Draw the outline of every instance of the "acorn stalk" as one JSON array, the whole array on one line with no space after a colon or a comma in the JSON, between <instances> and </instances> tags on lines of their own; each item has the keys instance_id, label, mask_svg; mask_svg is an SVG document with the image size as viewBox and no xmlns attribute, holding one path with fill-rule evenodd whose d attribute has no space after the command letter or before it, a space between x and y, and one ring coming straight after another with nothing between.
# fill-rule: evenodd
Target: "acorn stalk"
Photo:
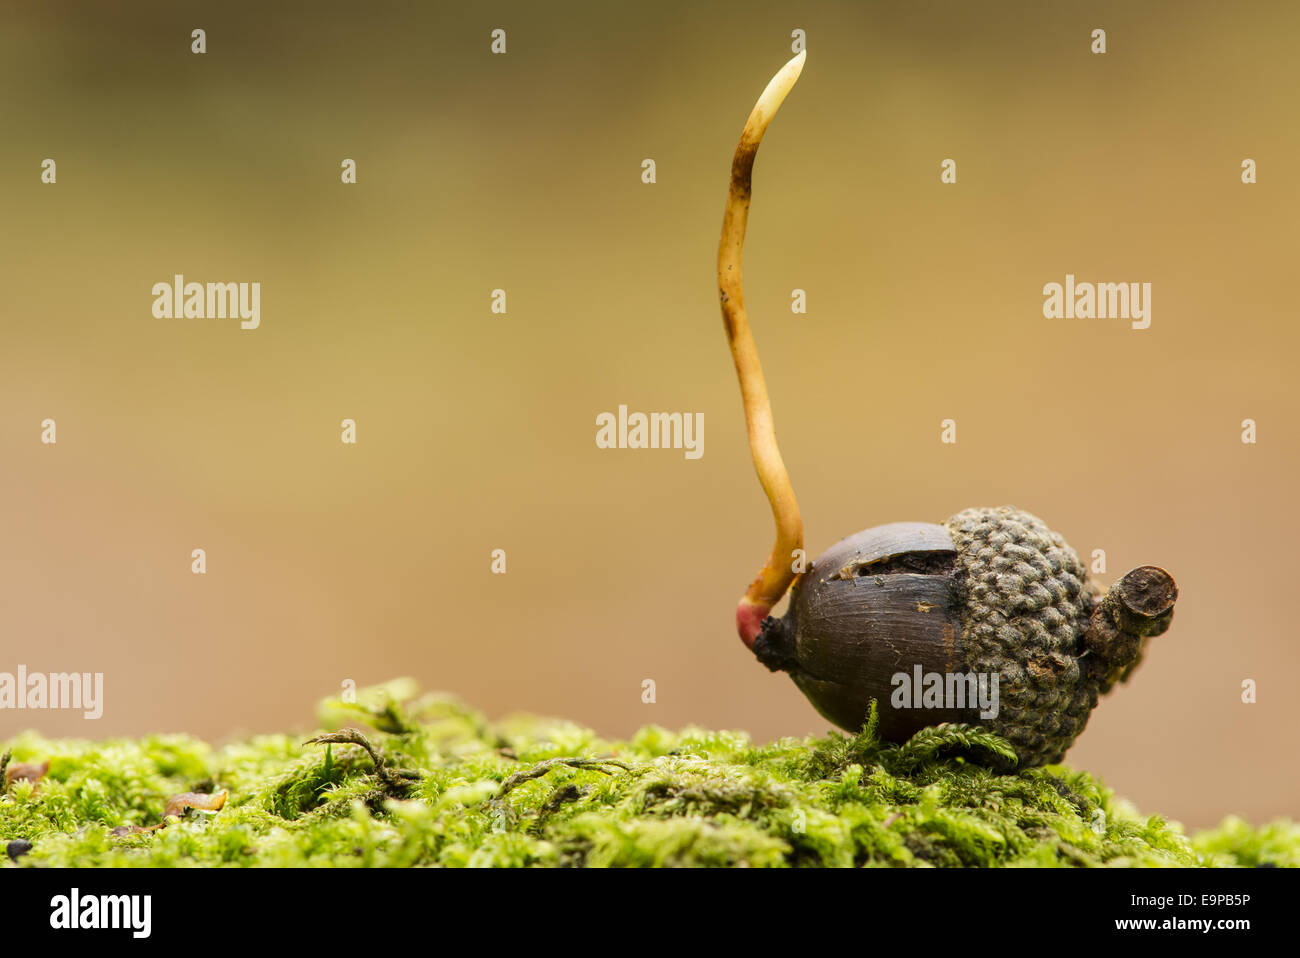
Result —
<instances>
[{"instance_id":1,"label":"acorn stalk","mask_svg":"<svg viewBox=\"0 0 1300 958\"><path fill-rule=\"evenodd\" d=\"M770 555L739 602L736 613L737 630L746 647L752 648L764 619L797 577L793 569L793 553L803 548L803 527L799 508L775 436L771 407L765 380L745 308L742 284L742 252L751 197L752 173L757 151L768 125L802 71L807 51L801 51L781 68L764 89L748 117L734 155L718 256L718 286L724 324L741 389L751 455L761 483L771 505L777 533Z\"/></svg>"}]
</instances>

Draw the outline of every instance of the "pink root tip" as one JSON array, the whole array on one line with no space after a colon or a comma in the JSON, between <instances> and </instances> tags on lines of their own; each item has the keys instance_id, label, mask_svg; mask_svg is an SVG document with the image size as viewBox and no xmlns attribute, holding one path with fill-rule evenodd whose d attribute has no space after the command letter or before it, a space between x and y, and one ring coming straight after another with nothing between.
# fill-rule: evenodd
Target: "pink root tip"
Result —
<instances>
[{"instance_id":1,"label":"pink root tip","mask_svg":"<svg viewBox=\"0 0 1300 958\"><path fill-rule=\"evenodd\" d=\"M737 627L739 635L746 647L752 650L754 642L761 630L762 623L770 611L770 606L759 605L753 604L747 600L743 600L737 607L736 617Z\"/></svg>"}]
</instances>

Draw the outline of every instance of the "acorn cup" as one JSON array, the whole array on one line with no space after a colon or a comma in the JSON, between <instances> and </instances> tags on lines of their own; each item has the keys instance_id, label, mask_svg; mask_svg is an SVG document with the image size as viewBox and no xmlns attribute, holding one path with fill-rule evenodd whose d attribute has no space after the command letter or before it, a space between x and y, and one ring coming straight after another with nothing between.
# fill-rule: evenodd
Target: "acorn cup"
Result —
<instances>
[{"instance_id":1,"label":"acorn cup","mask_svg":"<svg viewBox=\"0 0 1300 958\"><path fill-rule=\"evenodd\" d=\"M724 323L741 387L752 457L776 522L777 536L770 556L737 606L736 623L742 640L768 669L786 672L824 718L851 732L862 728L875 701L881 738L902 742L924 727L950 721L983 726L1009 741L1023 768L1058 762L1083 729L1098 697L1129 677L1142 658L1147 639L1168 629L1178 588L1168 572L1152 565L1134 568L1103 593L1065 541L1035 516L1011 507L967 509L942 523L900 522L871 528L839 541L803 571L795 572L803 544L802 519L776 440L767 390L742 299L741 259L755 155L767 125L800 74L807 54L800 52L775 75L750 113L735 154L719 252L718 279ZM792 586L788 612L778 620L767 614ZM1002 768L1008 765L992 755L986 760Z\"/></svg>"}]
</instances>

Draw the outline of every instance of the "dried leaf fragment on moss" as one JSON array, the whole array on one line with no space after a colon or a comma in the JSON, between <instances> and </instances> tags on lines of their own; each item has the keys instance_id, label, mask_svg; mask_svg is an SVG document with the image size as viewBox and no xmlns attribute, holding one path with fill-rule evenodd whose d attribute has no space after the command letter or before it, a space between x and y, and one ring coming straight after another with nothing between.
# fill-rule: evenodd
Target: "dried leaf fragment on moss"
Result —
<instances>
[{"instance_id":1,"label":"dried leaf fragment on moss","mask_svg":"<svg viewBox=\"0 0 1300 958\"><path fill-rule=\"evenodd\" d=\"M213 794L208 794L196 792L187 792L172 796L168 801L163 816L164 820L173 817L182 817L187 810L192 809L215 812L224 807L228 793L224 792Z\"/></svg>"},{"instance_id":2,"label":"dried leaf fragment on moss","mask_svg":"<svg viewBox=\"0 0 1300 958\"><path fill-rule=\"evenodd\" d=\"M25 781L35 783L40 781L49 771L50 761L17 763L12 763L8 752L6 752L3 770L3 778L4 790L7 790L14 782Z\"/></svg>"}]
</instances>

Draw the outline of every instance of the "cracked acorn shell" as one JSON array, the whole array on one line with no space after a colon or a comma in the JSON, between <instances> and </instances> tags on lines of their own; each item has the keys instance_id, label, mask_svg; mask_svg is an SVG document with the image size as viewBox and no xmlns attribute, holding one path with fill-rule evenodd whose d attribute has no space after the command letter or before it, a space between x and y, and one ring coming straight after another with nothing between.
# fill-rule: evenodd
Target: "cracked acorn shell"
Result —
<instances>
[{"instance_id":1,"label":"cracked acorn shell","mask_svg":"<svg viewBox=\"0 0 1300 958\"><path fill-rule=\"evenodd\" d=\"M968 509L940 524L904 522L870 528L840 541L818 557L794 587L786 616L766 619L753 651L768 669L786 671L822 716L844 729L858 731L868 718L871 700L877 701L879 735L887 741L903 741L925 726L960 721L992 730L1012 744L1022 768L1057 762L1082 731L1099 696L1129 676L1140 660L1147 639L1168 629L1178 589L1166 571L1149 565L1130 571L1104 596L1070 547L1038 518L1011 507ZM979 707L912 707L910 695L900 708L894 676L903 673L910 682L919 673L997 675L997 715L981 719Z\"/></svg>"}]
</instances>

